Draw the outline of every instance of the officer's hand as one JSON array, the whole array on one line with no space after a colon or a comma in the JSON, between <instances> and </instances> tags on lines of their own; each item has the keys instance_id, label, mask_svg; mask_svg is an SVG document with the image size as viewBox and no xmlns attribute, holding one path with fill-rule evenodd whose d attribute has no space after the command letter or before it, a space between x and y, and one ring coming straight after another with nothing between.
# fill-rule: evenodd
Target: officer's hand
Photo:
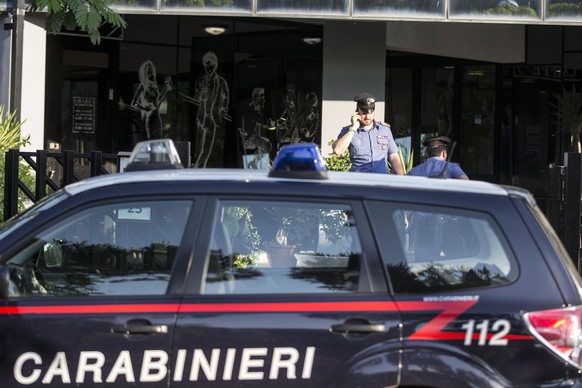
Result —
<instances>
[{"instance_id":1,"label":"officer's hand","mask_svg":"<svg viewBox=\"0 0 582 388\"><path fill-rule=\"evenodd\" d=\"M361 116L356 112L352 115L351 120L351 126L354 127L359 127L359 121L361 120Z\"/></svg>"}]
</instances>

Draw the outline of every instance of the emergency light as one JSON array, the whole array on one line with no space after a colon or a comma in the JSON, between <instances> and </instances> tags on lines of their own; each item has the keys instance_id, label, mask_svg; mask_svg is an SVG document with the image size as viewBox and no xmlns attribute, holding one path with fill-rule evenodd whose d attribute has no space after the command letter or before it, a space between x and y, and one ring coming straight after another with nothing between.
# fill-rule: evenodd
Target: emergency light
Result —
<instances>
[{"instance_id":1,"label":"emergency light","mask_svg":"<svg viewBox=\"0 0 582 388\"><path fill-rule=\"evenodd\" d=\"M327 169L322 155L317 145L313 143L298 143L283 146L278 153L274 161L268 177L307 179L328 179Z\"/></svg>"},{"instance_id":2,"label":"emergency light","mask_svg":"<svg viewBox=\"0 0 582 388\"><path fill-rule=\"evenodd\" d=\"M175 146L171 139L159 139L155 140L150 140L137 143L131 154L125 171L137 171L161 169L178 169L183 168L179 155Z\"/></svg>"}]
</instances>

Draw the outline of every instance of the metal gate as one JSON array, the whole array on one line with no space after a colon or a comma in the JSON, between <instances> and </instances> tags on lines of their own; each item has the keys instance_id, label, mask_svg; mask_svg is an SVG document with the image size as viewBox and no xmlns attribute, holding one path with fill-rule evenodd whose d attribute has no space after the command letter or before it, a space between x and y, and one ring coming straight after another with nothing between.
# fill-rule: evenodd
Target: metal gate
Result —
<instances>
[{"instance_id":1,"label":"metal gate","mask_svg":"<svg viewBox=\"0 0 582 388\"><path fill-rule=\"evenodd\" d=\"M120 164L118 154L104 154L98 150L88 153L78 153L68 150L56 153L43 150L38 150L34 152L23 152L16 149L11 149L5 153L5 161L4 202L3 206L4 214L4 221L18 213L19 190L32 202L36 202L47 195L69 184L86 178L111 173L104 166L105 161L110 161L115 170ZM19 175L19 165L22 161L32 168L35 176L35 184L34 191L26 186ZM58 169L58 179L55 178L55 174L47 171L49 163L53 165L53 172Z\"/></svg>"}]
</instances>

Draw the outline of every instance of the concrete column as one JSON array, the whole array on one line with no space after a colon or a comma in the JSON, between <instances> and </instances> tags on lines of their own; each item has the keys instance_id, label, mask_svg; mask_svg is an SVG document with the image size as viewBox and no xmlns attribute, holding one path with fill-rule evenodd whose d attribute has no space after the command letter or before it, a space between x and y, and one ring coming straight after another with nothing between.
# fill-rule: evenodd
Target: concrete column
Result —
<instances>
[{"instance_id":1,"label":"concrete column","mask_svg":"<svg viewBox=\"0 0 582 388\"><path fill-rule=\"evenodd\" d=\"M332 139L336 139L342 127L350 124L351 113L356 110L356 104L352 98L357 94L364 91L372 93L377 99L375 115L376 120L384 120L385 105L384 100L385 96L386 52L386 22L326 21L324 27L323 50L322 129L322 152L325 157L331 152L331 147L327 143Z\"/></svg>"},{"instance_id":2,"label":"concrete column","mask_svg":"<svg viewBox=\"0 0 582 388\"><path fill-rule=\"evenodd\" d=\"M21 132L22 137L30 135L30 144L23 149L23 151L35 151L38 149L44 149L45 83L46 59L46 32L44 28L45 18L35 14L31 15L27 15L24 27L23 52L21 119L24 123Z\"/></svg>"},{"instance_id":3,"label":"concrete column","mask_svg":"<svg viewBox=\"0 0 582 388\"><path fill-rule=\"evenodd\" d=\"M0 13L0 90L0 103L4 108L5 115L9 110L10 98L9 94L10 90L11 56L11 29L5 30L4 27L4 19L9 17L6 13Z\"/></svg>"}]
</instances>

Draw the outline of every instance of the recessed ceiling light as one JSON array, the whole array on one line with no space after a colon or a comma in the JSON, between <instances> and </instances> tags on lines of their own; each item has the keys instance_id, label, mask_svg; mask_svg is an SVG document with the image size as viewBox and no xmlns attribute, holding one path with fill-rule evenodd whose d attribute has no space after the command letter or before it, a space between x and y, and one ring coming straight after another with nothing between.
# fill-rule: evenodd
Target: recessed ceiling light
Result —
<instances>
[{"instance_id":1,"label":"recessed ceiling light","mask_svg":"<svg viewBox=\"0 0 582 388\"><path fill-rule=\"evenodd\" d=\"M311 45L313 45L321 43L322 39L321 37L304 37L303 40L304 43Z\"/></svg>"},{"instance_id":2,"label":"recessed ceiling light","mask_svg":"<svg viewBox=\"0 0 582 388\"><path fill-rule=\"evenodd\" d=\"M204 31L209 34L212 35L219 35L224 33L227 29L227 27L222 25L216 25L212 26L203 26Z\"/></svg>"}]
</instances>

